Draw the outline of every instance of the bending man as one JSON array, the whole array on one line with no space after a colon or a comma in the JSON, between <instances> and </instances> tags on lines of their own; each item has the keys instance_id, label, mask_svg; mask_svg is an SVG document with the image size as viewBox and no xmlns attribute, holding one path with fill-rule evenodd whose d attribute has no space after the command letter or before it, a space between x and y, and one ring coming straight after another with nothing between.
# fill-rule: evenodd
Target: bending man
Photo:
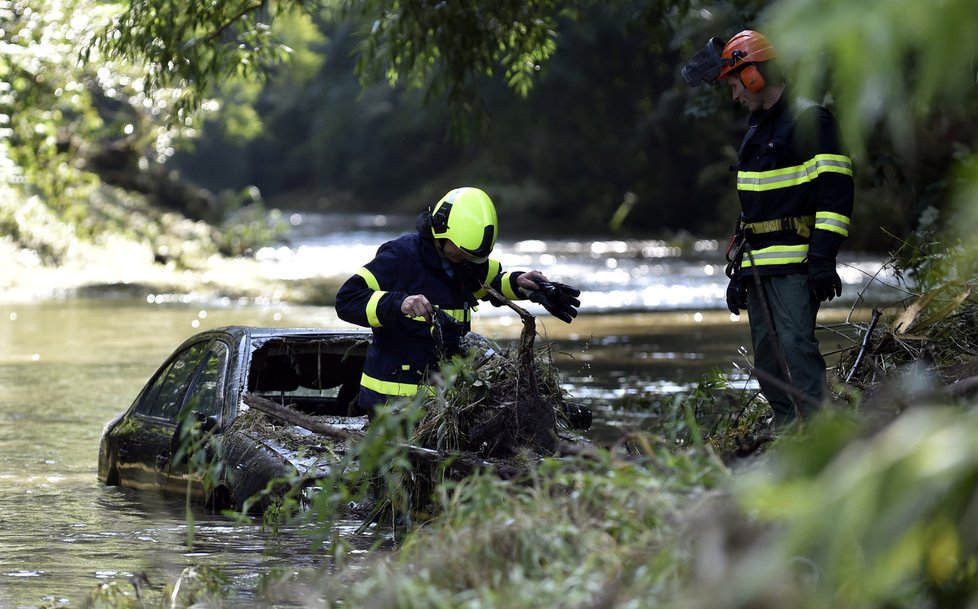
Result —
<instances>
[{"instance_id":1,"label":"bending man","mask_svg":"<svg viewBox=\"0 0 978 609\"><path fill-rule=\"evenodd\" d=\"M438 364L440 346L448 356L459 352L461 337L470 330L471 314L479 300L492 300L483 286L487 284L510 300L529 298L544 305L552 314L569 323L577 314L579 291L566 285L552 283L539 271L503 271L500 263L489 258L498 237L499 227L495 208L489 196L479 188L463 187L450 191L433 208L421 213L416 222L417 231L380 245L375 257L345 282L337 293L336 310L340 318L351 323L372 328L373 334L361 381L359 407L370 413L375 405L394 397L413 396L425 385L428 372ZM434 324L435 316L450 318L454 322Z\"/></svg>"}]
</instances>

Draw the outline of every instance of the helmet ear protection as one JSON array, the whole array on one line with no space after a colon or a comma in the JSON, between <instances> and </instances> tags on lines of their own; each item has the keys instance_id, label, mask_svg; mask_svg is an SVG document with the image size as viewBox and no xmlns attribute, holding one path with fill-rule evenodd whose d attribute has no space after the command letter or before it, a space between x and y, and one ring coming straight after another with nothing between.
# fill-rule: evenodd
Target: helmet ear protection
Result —
<instances>
[{"instance_id":1,"label":"helmet ear protection","mask_svg":"<svg viewBox=\"0 0 978 609\"><path fill-rule=\"evenodd\" d=\"M755 64L748 64L739 71L739 78L744 87L750 92L757 93L761 91L766 85L765 81L759 69Z\"/></svg>"},{"instance_id":2,"label":"helmet ear protection","mask_svg":"<svg viewBox=\"0 0 978 609\"><path fill-rule=\"evenodd\" d=\"M766 83L759 69L755 63L748 63L737 70L737 74L743 86L751 93L758 93L763 89ZM746 53L738 49L732 51L730 61L733 66L739 62L744 61L747 57Z\"/></svg>"}]
</instances>

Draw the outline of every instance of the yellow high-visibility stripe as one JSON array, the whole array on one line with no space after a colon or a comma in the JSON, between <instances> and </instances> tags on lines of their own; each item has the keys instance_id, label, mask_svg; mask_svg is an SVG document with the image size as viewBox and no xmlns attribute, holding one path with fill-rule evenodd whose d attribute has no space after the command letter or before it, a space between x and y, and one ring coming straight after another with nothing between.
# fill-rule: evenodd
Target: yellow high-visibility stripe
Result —
<instances>
[{"instance_id":1,"label":"yellow high-visibility stripe","mask_svg":"<svg viewBox=\"0 0 978 609\"><path fill-rule=\"evenodd\" d=\"M524 297L513 290L511 278L513 274L512 272L507 272L502 274L501 283L501 293L508 298L512 300L516 300Z\"/></svg>"},{"instance_id":2,"label":"yellow high-visibility stripe","mask_svg":"<svg viewBox=\"0 0 978 609\"><path fill-rule=\"evenodd\" d=\"M744 255L742 262L742 267L780 265L798 263L803 263L807 257L808 253L808 244L802 244L798 245L778 245L766 247L751 251L749 255Z\"/></svg>"},{"instance_id":3,"label":"yellow high-visibility stripe","mask_svg":"<svg viewBox=\"0 0 978 609\"><path fill-rule=\"evenodd\" d=\"M418 393L420 386L416 384L404 383L399 383L380 380L363 373L361 379L362 386L385 395L402 396L412 396Z\"/></svg>"},{"instance_id":4,"label":"yellow high-visibility stripe","mask_svg":"<svg viewBox=\"0 0 978 609\"><path fill-rule=\"evenodd\" d=\"M500 262L489 258L486 277L482 280L486 283L491 283L496 276L500 274L502 266ZM481 288L473 293L476 299L481 299L487 296L487 291L483 288Z\"/></svg>"},{"instance_id":5,"label":"yellow high-visibility stripe","mask_svg":"<svg viewBox=\"0 0 978 609\"><path fill-rule=\"evenodd\" d=\"M470 321L471 317L471 311L468 309L451 309L441 308L440 310L448 315L454 319L461 322L466 322Z\"/></svg>"},{"instance_id":6,"label":"yellow high-visibility stripe","mask_svg":"<svg viewBox=\"0 0 978 609\"><path fill-rule=\"evenodd\" d=\"M832 172L852 176L852 163L850 157L843 155L820 154L800 165L759 172L745 171L738 172L737 179L737 186L738 190L759 192L794 186L811 181L823 173Z\"/></svg>"},{"instance_id":7,"label":"yellow high-visibility stripe","mask_svg":"<svg viewBox=\"0 0 978 609\"><path fill-rule=\"evenodd\" d=\"M487 273L485 279L486 283L490 281L500 274L502 266L499 261L490 259L488 263Z\"/></svg>"},{"instance_id":8,"label":"yellow high-visibility stripe","mask_svg":"<svg viewBox=\"0 0 978 609\"><path fill-rule=\"evenodd\" d=\"M380 290L380 285L376 278L370 270L365 267L361 267L356 273L358 275L362 277L370 288L374 290Z\"/></svg>"},{"instance_id":9,"label":"yellow high-visibility stripe","mask_svg":"<svg viewBox=\"0 0 978 609\"><path fill-rule=\"evenodd\" d=\"M845 237L848 237L850 224L850 218L844 215L831 212L816 212L816 220L814 228L824 230L835 232Z\"/></svg>"},{"instance_id":10,"label":"yellow high-visibility stripe","mask_svg":"<svg viewBox=\"0 0 978 609\"><path fill-rule=\"evenodd\" d=\"M405 397L413 396L420 392L424 392L430 396L434 396L436 392L434 386L426 384L419 385L407 383L399 383L380 380L363 373L361 377L361 386L385 395Z\"/></svg>"},{"instance_id":11,"label":"yellow high-visibility stripe","mask_svg":"<svg viewBox=\"0 0 978 609\"><path fill-rule=\"evenodd\" d=\"M373 327L381 327L382 324L378 316L377 311L381 297L382 297L388 293L384 291L375 291L368 301L365 312L370 326Z\"/></svg>"},{"instance_id":12,"label":"yellow high-visibility stripe","mask_svg":"<svg viewBox=\"0 0 978 609\"><path fill-rule=\"evenodd\" d=\"M470 321L471 317L471 312L467 309L452 309L438 308L442 311L457 321L464 322ZM416 321L428 323L423 315L419 315L417 316L410 316L409 319Z\"/></svg>"}]
</instances>

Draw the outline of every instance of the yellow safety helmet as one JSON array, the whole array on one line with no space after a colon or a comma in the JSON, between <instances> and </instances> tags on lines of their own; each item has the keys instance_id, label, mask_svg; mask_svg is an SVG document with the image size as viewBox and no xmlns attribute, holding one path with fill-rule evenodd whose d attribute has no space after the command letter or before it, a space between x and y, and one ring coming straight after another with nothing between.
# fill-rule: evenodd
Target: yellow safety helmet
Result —
<instances>
[{"instance_id":1,"label":"yellow safety helmet","mask_svg":"<svg viewBox=\"0 0 978 609\"><path fill-rule=\"evenodd\" d=\"M472 261L477 263L486 262L496 242L499 228L496 210L489 196L482 190L472 187L460 187L450 191L437 203L432 211L432 234L437 239L448 239Z\"/></svg>"}]
</instances>

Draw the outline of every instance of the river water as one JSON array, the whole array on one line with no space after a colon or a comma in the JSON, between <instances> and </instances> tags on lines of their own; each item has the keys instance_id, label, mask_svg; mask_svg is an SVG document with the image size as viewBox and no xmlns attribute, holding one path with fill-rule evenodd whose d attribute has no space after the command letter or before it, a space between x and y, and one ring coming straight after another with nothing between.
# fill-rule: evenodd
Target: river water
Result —
<instances>
[{"instance_id":1,"label":"river water","mask_svg":"<svg viewBox=\"0 0 978 609\"><path fill-rule=\"evenodd\" d=\"M187 566L206 564L223 568L241 605L248 604L262 574L328 565L328 548L316 549L302 531L286 529L275 535L255 523L244 525L196 512L193 545L188 547L188 526L182 504L101 485L96 480L98 440L106 422L128 406L149 375L181 341L199 330L233 324L344 328L332 308L228 302L199 302L176 294L138 299L72 300L0 304L0 557L0 608L76 606L98 585L144 573L152 586L160 586ZM551 278L582 288L582 314L571 326L542 315L537 328L551 344L566 389L596 413L592 436L600 441L628 428L640 428L650 414L624 408L629 398L674 394L692 386L704 373L718 369L735 383L750 383L737 369L749 339L745 320L731 317L723 305L722 253L715 242L693 240L685 250L656 241L580 241L564 240L500 242L496 253L507 268L539 268ZM368 218L337 219L320 216L298 220L291 242L255 254L271 275L294 278L349 274L371 257L378 243L406 228L407 220ZM849 299L824 311L825 324L847 317L851 299L880 267L879 259L868 256L847 258L843 273ZM477 315L475 330L505 343L518 335L520 322L512 311L484 306ZM339 532L353 543L352 560L366 555L373 537L351 535L357 523L343 523ZM848 344L834 333L823 334L823 351ZM888 291L869 290L870 299L885 299Z\"/></svg>"}]
</instances>

